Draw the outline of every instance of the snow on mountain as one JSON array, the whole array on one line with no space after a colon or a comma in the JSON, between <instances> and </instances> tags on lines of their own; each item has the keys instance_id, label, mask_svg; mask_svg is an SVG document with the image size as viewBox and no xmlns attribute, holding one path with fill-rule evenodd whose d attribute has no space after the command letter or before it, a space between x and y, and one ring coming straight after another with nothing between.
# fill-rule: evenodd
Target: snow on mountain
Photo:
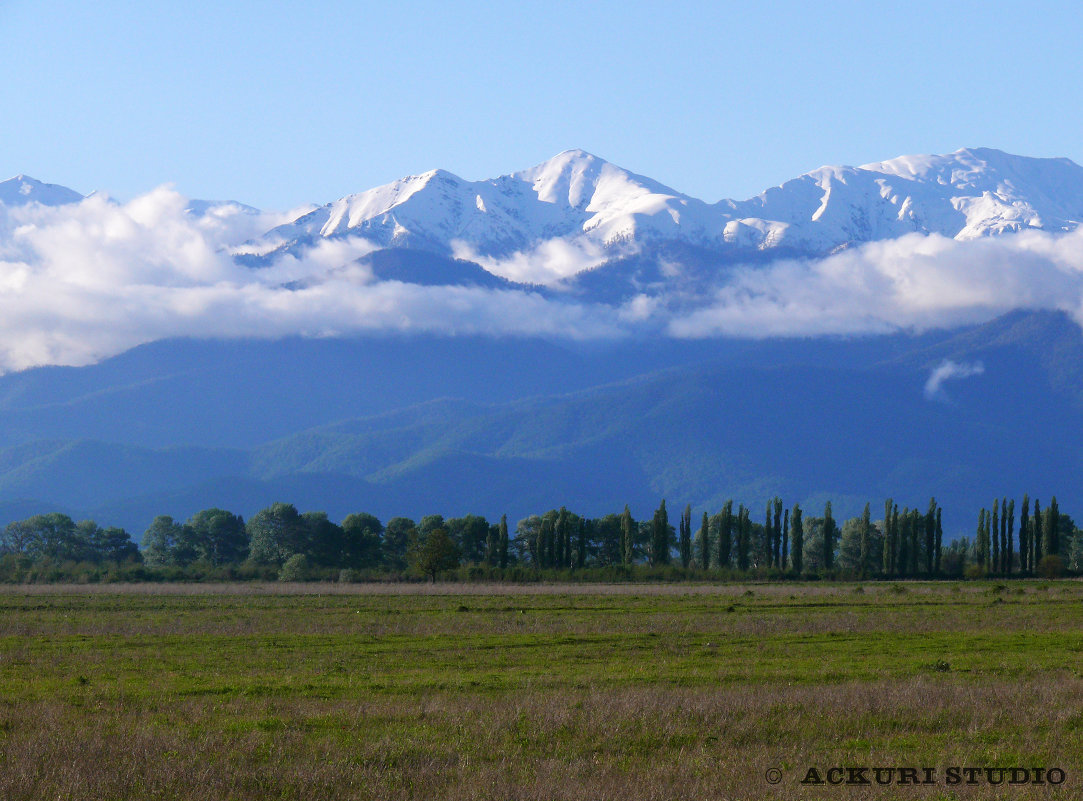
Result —
<instances>
[{"instance_id":1,"label":"snow on mountain","mask_svg":"<svg viewBox=\"0 0 1083 801\"><path fill-rule=\"evenodd\" d=\"M18 175L10 179L0 182L0 204L8 206L23 206L34 202L49 206L57 206L78 202L84 199L82 195L64 186L44 183L25 175Z\"/></svg>"},{"instance_id":2,"label":"snow on mountain","mask_svg":"<svg viewBox=\"0 0 1083 801\"><path fill-rule=\"evenodd\" d=\"M637 238L681 238L691 232L704 236L711 217L709 205L579 150L569 150L531 169L490 180L471 182L442 170L433 170L334 201L270 232L267 237L284 243L348 234L360 235L384 246L419 246L451 253L455 243L465 244L475 252L487 255L508 254L548 239L585 237L604 247Z\"/></svg>"},{"instance_id":3,"label":"snow on mountain","mask_svg":"<svg viewBox=\"0 0 1083 801\"><path fill-rule=\"evenodd\" d=\"M357 234L384 247L412 247L440 252L495 257L523 252L555 239L615 253L623 246L662 242L681 242L725 254L778 249L815 256L855 244L920 232L964 240L1034 228L1050 231L1073 230L1083 219L1083 168L1067 159L1044 159L1016 156L990 149L964 149L948 155L908 156L858 167L824 166L744 201L724 200L711 205L579 150L568 150L530 169L489 180L472 182L438 169L337 200L270 231L263 240L279 246L303 246L319 238Z\"/></svg>"}]
</instances>

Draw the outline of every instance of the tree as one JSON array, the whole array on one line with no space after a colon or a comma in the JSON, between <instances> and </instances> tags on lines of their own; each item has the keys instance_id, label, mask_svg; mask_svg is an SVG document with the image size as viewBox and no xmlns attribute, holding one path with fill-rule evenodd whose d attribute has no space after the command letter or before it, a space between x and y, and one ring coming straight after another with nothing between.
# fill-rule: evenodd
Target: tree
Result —
<instances>
[{"instance_id":1,"label":"tree","mask_svg":"<svg viewBox=\"0 0 1083 801\"><path fill-rule=\"evenodd\" d=\"M701 526L697 534L697 546L700 559L700 564L703 570L709 569L710 557L709 530L709 517L705 510L702 516Z\"/></svg>"},{"instance_id":2,"label":"tree","mask_svg":"<svg viewBox=\"0 0 1083 801\"><path fill-rule=\"evenodd\" d=\"M1029 559L1030 549L1029 495L1024 494L1020 520L1019 541L1020 569L1023 572L1028 572L1031 568L1031 564Z\"/></svg>"},{"instance_id":3,"label":"tree","mask_svg":"<svg viewBox=\"0 0 1083 801\"><path fill-rule=\"evenodd\" d=\"M353 513L344 518L341 525L341 553L339 559L341 566L353 569L369 569L377 567L386 555L383 545L384 526L378 518L368 513Z\"/></svg>"},{"instance_id":4,"label":"tree","mask_svg":"<svg viewBox=\"0 0 1083 801\"><path fill-rule=\"evenodd\" d=\"M1008 501L1008 511L1003 519L1006 524L1004 528L1004 542L1001 551L1004 555L1004 573L1011 574L1013 569L1015 560L1014 558L1015 520L1015 498ZM1003 510L1003 504L1001 508Z\"/></svg>"},{"instance_id":5,"label":"tree","mask_svg":"<svg viewBox=\"0 0 1083 801\"><path fill-rule=\"evenodd\" d=\"M634 538L633 533L635 529L635 524L630 513L627 503L621 516L621 559L624 565L631 565L634 560Z\"/></svg>"},{"instance_id":6,"label":"tree","mask_svg":"<svg viewBox=\"0 0 1083 801\"><path fill-rule=\"evenodd\" d=\"M732 530L733 526L732 515L732 500L727 500L719 514L718 535L718 563L720 568L728 568L731 562Z\"/></svg>"},{"instance_id":7,"label":"tree","mask_svg":"<svg viewBox=\"0 0 1083 801\"><path fill-rule=\"evenodd\" d=\"M586 561L588 534L588 521L579 516L577 526L577 532L578 536L576 550L576 566L582 568L586 566Z\"/></svg>"},{"instance_id":8,"label":"tree","mask_svg":"<svg viewBox=\"0 0 1083 801\"><path fill-rule=\"evenodd\" d=\"M802 515L802 511L799 505L795 503L791 517L792 531L792 561L794 572L800 575L803 567L804 533Z\"/></svg>"},{"instance_id":9,"label":"tree","mask_svg":"<svg viewBox=\"0 0 1083 801\"><path fill-rule=\"evenodd\" d=\"M445 529L439 528L430 532L424 541L420 543L414 553L414 566L421 573L428 576L433 583L438 573L447 570L455 569L459 564L459 550Z\"/></svg>"},{"instance_id":10,"label":"tree","mask_svg":"<svg viewBox=\"0 0 1083 801\"><path fill-rule=\"evenodd\" d=\"M994 499L992 518L990 539L991 547L991 567L994 572L998 572L1001 562L1000 558L999 517L999 499Z\"/></svg>"},{"instance_id":11,"label":"tree","mask_svg":"<svg viewBox=\"0 0 1083 801\"><path fill-rule=\"evenodd\" d=\"M306 553L308 549L307 535L308 528L295 507L291 504L278 502L256 513L248 522L246 527L250 543L249 558L254 562L260 564L271 564L280 566L294 553Z\"/></svg>"},{"instance_id":12,"label":"tree","mask_svg":"<svg viewBox=\"0 0 1083 801\"><path fill-rule=\"evenodd\" d=\"M651 565L661 565L668 564L670 559L670 545L671 539L670 528L664 499L662 499L660 506L654 513L651 526Z\"/></svg>"},{"instance_id":13,"label":"tree","mask_svg":"<svg viewBox=\"0 0 1083 801\"><path fill-rule=\"evenodd\" d=\"M832 516L831 502L827 501L825 507L823 527L823 536L824 542L823 549L823 562L825 570L832 570L834 562L836 529L835 521Z\"/></svg>"},{"instance_id":14,"label":"tree","mask_svg":"<svg viewBox=\"0 0 1083 801\"><path fill-rule=\"evenodd\" d=\"M784 570L787 564L788 554L788 541L790 522L790 509L784 509L783 526L781 562L781 566Z\"/></svg>"},{"instance_id":15,"label":"tree","mask_svg":"<svg viewBox=\"0 0 1083 801\"><path fill-rule=\"evenodd\" d=\"M249 544L244 521L240 516L219 508L209 508L201 511L190 517L185 526L188 531L182 536L189 538L194 549L196 558L217 565L221 565L243 561L247 556Z\"/></svg>"},{"instance_id":16,"label":"tree","mask_svg":"<svg viewBox=\"0 0 1083 801\"><path fill-rule=\"evenodd\" d=\"M284 562L278 574L278 580L281 582L295 582L304 580L308 570L308 560L305 554L301 553L295 553Z\"/></svg>"},{"instance_id":17,"label":"tree","mask_svg":"<svg viewBox=\"0 0 1083 801\"><path fill-rule=\"evenodd\" d=\"M1043 550L1045 555L1059 556L1061 551L1059 531L1060 527L1060 515L1056 497L1053 496L1045 512L1045 520L1043 526Z\"/></svg>"},{"instance_id":18,"label":"tree","mask_svg":"<svg viewBox=\"0 0 1083 801\"><path fill-rule=\"evenodd\" d=\"M863 512L860 525L859 554L858 562L860 566L860 571L863 575L869 570L870 560L870 537L871 531L870 504L866 503Z\"/></svg>"},{"instance_id":19,"label":"tree","mask_svg":"<svg viewBox=\"0 0 1083 801\"><path fill-rule=\"evenodd\" d=\"M508 567L509 551L509 537L506 514L502 514L499 526L498 561L501 569Z\"/></svg>"},{"instance_id":20,"label":"tree","mask_svg":"<svg viewBox=\"0 0 1083 801\"><path fill-rule=\"evenodd\" d=\"M178 557L178 545L182 542L183 532L182 526L174 522L172 516L162 515L156 517L144 533L142 540L144 562L150 566L184 565L188 563L183 554Z\"/></svg>"},{"instance_id":21,"label":"tree","mask_svg":"<svg viewBox=\"0 0 1083 801\"><path fill-rule=\"evenodd\" d=\"M986 530L986 511L983 507L980 511L975 544L975 553L977 564L984 570L987 565L989 548Z\"/></svg>"},{"instance_id":22,"label":"tree","mask_svg":"<svg viewBox=\"0 0 1083 801\"><path fill-rule=\"evenodd\" d=\"M848 519L841 527L837 560L838 566L858 576L863 576L879 571L881 557L880 548L880 538L874 531L870 520L864 515Z\"/></svg>"},{"instance_id":23,"label":"tree","mask_svg":"<svg viewBox=\"0 0 1083 801\"><path fill-rule=\"evenodd\" d=\"M742 504L739 508L737 526L737 568L742 571L747 571L749 567L749 549L751 532L750 529L749 513Z\"/></svg>"},{"instance_id":24,"label":"tree","mask_svg":"<svg viewBox=\"0 0 1083 801\"><path fill-rule=\"evenodd\" d=\"M890 576L894 575L895 569L894 557L895 555L895 541L892 523L893 500L889 497L885 503L884 530L884 543L882 565L882 571L884 575Z\"/></svg>"},{"instance_id":25,"label":"tree","mask_svg":"<svg viewBox=\"0 0 1083 801\"><path fill-rule=\"evenodd\" d=\"M1032 569L1036 569L1042 557L1043 541L1043 534L1042 527L1043 523L1039 500L1036 498L1034 502L1032 520L1032 530L1030 538L1031 548L1031 553L1030 562Z\"/></svg>"},{"instance_id":26,"label":"tree","mask_svg":"<svg viewBox=\"0 0 1083 801\"><path fill-rule=\"evenodd\" d=\"M386 526L381 544L381 560L383 565L390 570L399 571L404 570L408 564L408 552L410 541L417 538L416 524L412 519L404 517L394 517L389 520Z\"/></svg>"},{"instance_id":27,"label":"tree","mask_svg":"<svg viewBox=\"0 0 1083 801\"><path fill-rule=\"evenodd\" d=\"M942 543L943 533L941 517L941 508L938 506L936 514L935 548L934 571L938 576L941 572L941 563Z\"/></svg>"},{"instance_id":28,"label":"tree","mask_svg":"<svg viewBox=\"0 0 1083 801\"><path fill-rule=\"evenodd\" d=\"M772 517L773 503L769 500L766 507L765 520L763 529L764 561L765 566L770 567L773 563L773 543L774 535L772 529Z\"/></svg>"},{"instance_id":29,"label":"tree","mask_svg":"<svg viewBox=\"0 0 1083 801\"><path fill-rule=\"evenodd\" d=\"M936 539L935 541L937 505L935 497L930 499L929 507L924 519L925 547L925 566L926 574L932 575L934 566Z\"/></svg>"},{"instance_id":30,"label":"tree","mask_svg":"<svg viewBox=\"0 0 1083 801\"><path fill-rule=\"evenodd\" d=\"M475 515L468 515L458 518L450 518L440 524L434 524L429 530L443 527L459 548L462 561L477 564L484 560L489 530L488 521L483 517Z\"/></svg>"},{"instance_id":31,"label":"tree","mask_svg":"<svg viewBox=\"0 0 1083 801\"><path fill-rule=\"evenodd\" d=\"M679 548L682 567L687 569L691 563L692 554L691 549L691 506L687 504L681 516L680 527L680 531Z\"/></svg>"},{"instance_id":32,"label":"tree","mask_svg":"<svg viewBox=\"0 0 1083 801\"><path fill-rule=\"evenodd\" d=\"M776 567L784 568L784 563L782 555L782 516L783 506L781 498L777 496L774 499L774 515L772 529L774 544L773 562Z\"/></svg>"}]
</instances>

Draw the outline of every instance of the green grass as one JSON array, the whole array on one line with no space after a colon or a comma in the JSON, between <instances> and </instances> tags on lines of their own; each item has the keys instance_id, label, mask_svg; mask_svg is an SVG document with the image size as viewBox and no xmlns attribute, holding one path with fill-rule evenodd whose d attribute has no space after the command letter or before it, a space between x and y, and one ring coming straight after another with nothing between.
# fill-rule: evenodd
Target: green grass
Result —
<instances>
[{"instance_id":1,"label":"green grass","mask_svg":"<svg viewBox=\"0 0 1083 801\"><path fill-rule=\"evenodd\" d=\"M901 594L886 584L830 585L547 587L283 587L9 588L0 594L0 799L57 798L704 798L1076 798L1083 795L1083 625L1083 583L1014 583L1010 593L979 583L908 583ZM1059 766L1069 774L1063 787L807 788L797 784L809 765ZM782 770L783 783L770 786L763 777L769 767Z\"/></svg>"}]
</instances>

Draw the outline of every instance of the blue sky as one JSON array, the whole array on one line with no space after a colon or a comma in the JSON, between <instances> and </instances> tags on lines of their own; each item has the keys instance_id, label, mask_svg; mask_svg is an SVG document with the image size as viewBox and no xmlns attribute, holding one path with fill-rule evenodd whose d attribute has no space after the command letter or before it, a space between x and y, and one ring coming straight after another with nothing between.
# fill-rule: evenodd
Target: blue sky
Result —
<instances>
[{"instance_id":1,"label":"blue sky","mask_svg":"<svg viewBox=\"0 0 1083 801\"><path fill-rule=\"evenodd\" d=\"M1029 155L1083 158L1081 113L1083 14L1062 3L847 3L781 3L532 2L455 4L423 2L306 4L240 1L207 6L194 3L16 1L1 2L0 176L22 172L86 192L100 188L124 200L168 181L186 196L238 200L269 209L323 201L438 166L475 180L526 167L575 146L706 200L746 196L825 163L857 164L907 154L986 145Z\"/></svg>"}]
</instances>

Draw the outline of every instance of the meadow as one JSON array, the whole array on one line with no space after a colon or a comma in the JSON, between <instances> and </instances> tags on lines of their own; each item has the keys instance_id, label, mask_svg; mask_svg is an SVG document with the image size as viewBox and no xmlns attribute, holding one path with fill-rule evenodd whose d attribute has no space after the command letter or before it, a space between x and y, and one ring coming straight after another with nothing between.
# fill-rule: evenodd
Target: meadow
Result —
<instances>
[{"instance_id":1,"label":"meadow","mask_svg":"<svg viewBox=\"0 0 1083 801\"><path fill-rule=\"evenodd\" d=\"M0 798L7 799L691 799L1083 798L1083 582L977 581L707 585L298 585L10 586L0 589ZM832 767L935 767L935 783L843 786L800 784L811 766L825 773ZM1063 784L1027 784L946 783L952 766L1062 769Z\"/></svg>"}]
</instances>

